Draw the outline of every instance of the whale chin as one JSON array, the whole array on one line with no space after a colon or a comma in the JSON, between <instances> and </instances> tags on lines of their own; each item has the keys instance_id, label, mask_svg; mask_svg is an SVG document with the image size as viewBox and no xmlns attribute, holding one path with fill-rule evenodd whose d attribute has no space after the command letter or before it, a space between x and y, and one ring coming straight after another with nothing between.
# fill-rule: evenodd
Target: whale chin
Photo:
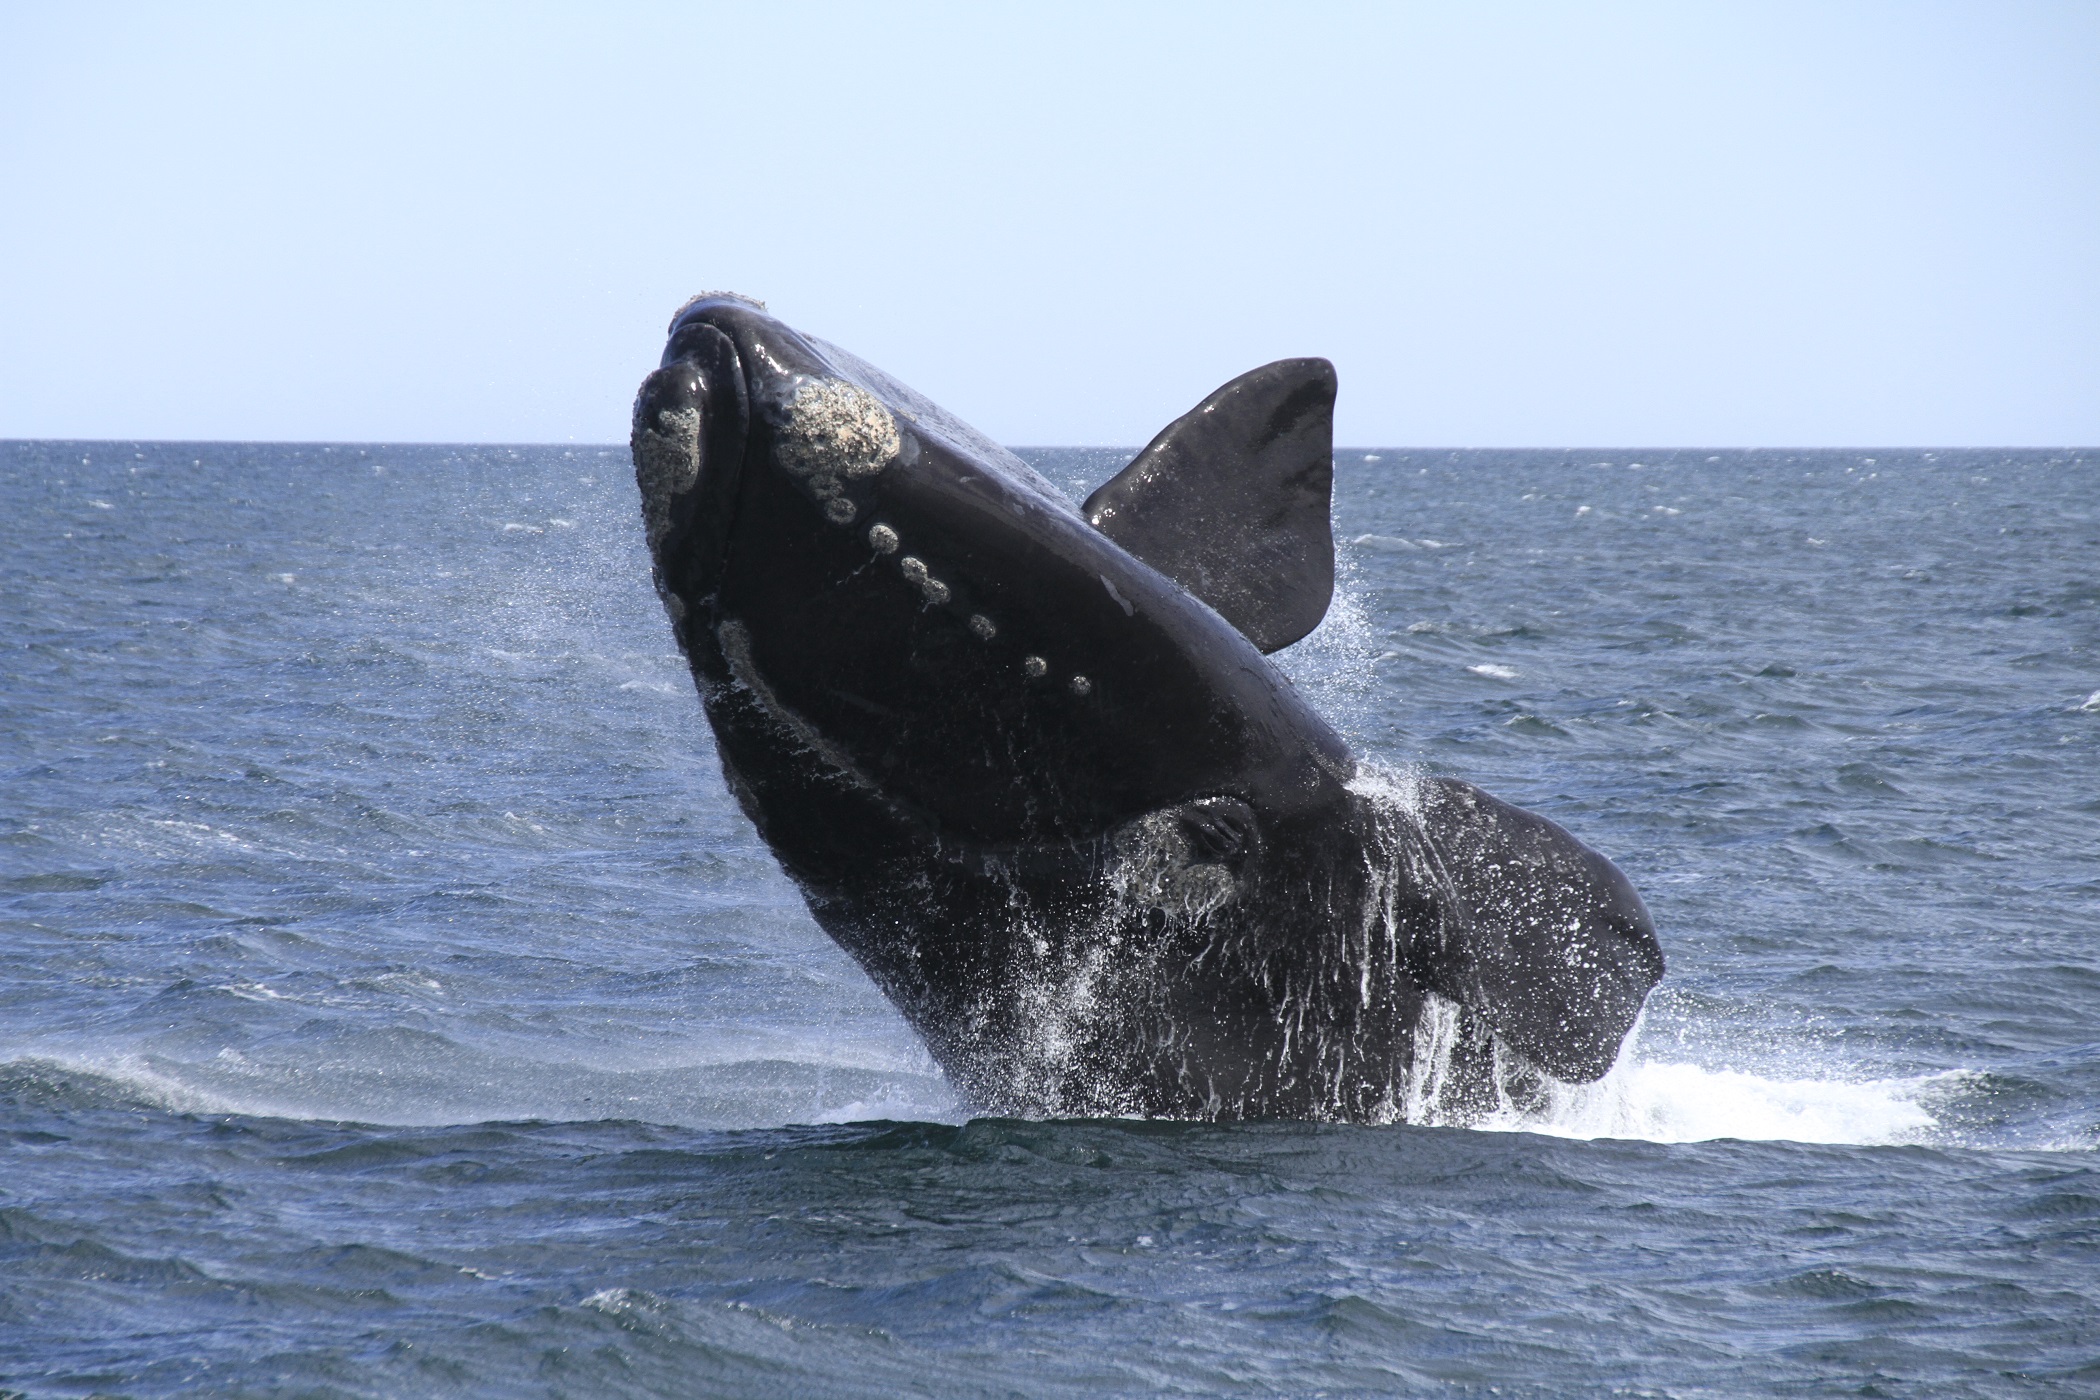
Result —
<instances>
[{"instance_id":1,"label":"whale chin","mask_svg":"<svg viewBox=\"0 0 2100 1400\"><path fill-rule=\"evenodd\" d=\"M973 1105L1002 1112L1386 1120L1420 1110L1428 1054L1443 1102L1490 1103L1502 1072L1589 1079L1608 1069L1663 965L1647 912L1620 872L1559 827L1451 779L1368 788L1346 745L1265 657L1316 627L1332 596L1332 366L1320 359L1279 360L1220 387L1077 508L1015 457L876 368L782 324L750 299L713 293L687 303L636 400L632 449L655 580L694 675L729 786L828 933L871 974Z\"/></svg>"}]
</instances>

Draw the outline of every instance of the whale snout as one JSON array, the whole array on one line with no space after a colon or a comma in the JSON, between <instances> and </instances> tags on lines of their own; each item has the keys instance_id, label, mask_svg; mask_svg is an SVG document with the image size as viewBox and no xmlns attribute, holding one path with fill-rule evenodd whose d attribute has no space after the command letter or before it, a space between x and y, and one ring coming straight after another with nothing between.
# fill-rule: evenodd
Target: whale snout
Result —
<instances>
[{"instance_id":1,"label":"whale snout","mask_svg":"<svg viewBox=\"0 0 2100 1400\"><path fill-rule=\"evenodd\" d=\"M644 379L635 400L630 441L647 538L659 590L675 620L683 620L684 598L707 596L717 587L726 558L750 425L749 396L738 351L731 339L713 326L699 325L682 335L675 355Z\"/></svg>"},{"instance_id":2,"label":"whale snout","mask_svg":"<svg viewBox=\"0 0 2100 1400\"><path fill-rule=\"evenodd\" d=\"M649 547L656 554L671 529L673 506L696 486L703 460L702 427L705 416L705 381L697 366L687 361L655 371L646 378L637 393L630 444L639 486Z\"/></svg>"},{"instance_id":3,"label":"whale snout","mask_svg":"<svg viewBox=\"0 0 2100 1400\"><path fill-rule=\"evenodd\" d=\"M778 479L760 490L783 484L803 499L812 524L865 528L874 508L878 479L891 465L916 461L919 445L890 403L836 368L820 348L771 318L757 302L725 292L694 298L675 316L662 368L645 380L636 408L634 448L652 547L662 564L682 519L681 502L694 495L706 528L721 536L714 563L720 565L741 491L761 476Z\"/></svg>"}]
</instances>

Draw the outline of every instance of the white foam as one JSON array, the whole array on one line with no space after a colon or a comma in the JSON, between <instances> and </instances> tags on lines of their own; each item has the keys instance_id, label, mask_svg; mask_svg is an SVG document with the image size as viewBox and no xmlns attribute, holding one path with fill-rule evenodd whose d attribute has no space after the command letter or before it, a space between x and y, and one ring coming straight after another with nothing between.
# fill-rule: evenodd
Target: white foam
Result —
<instances>
[{"instance_id":1,"label":"white foam","mask_svg":"<svg viewBox=\"0 0 2100 1400\"><path fill-rule=\"evenodd\" d=\"M1620 1138L1679 1143L1727 1139L1861 1145L1907 1144L1931 1141L1941 1125L1920 1099L1968 1076L1964 1070L1918 1077L1859 1080L1767 1077L1750 1071L1635 1059L1623 1061L1596 1085L1552 1087L1544 1112L1503 1109L1476 1126L1487 1130L1524 1131L1577 1139Z\"/></svg>"},{"instance_id":2,"label":"white foam","mask_svg":"<svg viewBox=\"0 0 2100 1400\"><path fill-rule=\"evenodd\" d=\"M1873 1146L1925 1143L1942 1139L1941 1124L1927 1103L1948 1097L1979 1076L1963 1069L1913 1077L1862 1078L1838 1072L1804 1074L1798 1057L1775 1045L1766 1071L1649 1058L1642 1050L1642 1024L1637 1023L1616 1066L1595 1084L1575 1085L1541 1078L1495 1046L1498 1107L1487 1114L1447 1099L1449 1069L1461 1037L1461 1012L1453 1002L1431 994L1414 1034L1414 1065L1395 1117L1407 1123L1585 1139L1613 1138L1677 1144L1725 1139Z\"/></svg>"},{"instance_id":3,"label":"white foam","mask_svg":"<svg viewBox=\"0 0 2100 1400\"><path fill-rule=\"evenodd\" d=\"M1519 678L1520 674L1515 668L1493 663L1486 663L1466 667L1469 673L1492 679L1503 680L1514 680Z\"/></svg>"}]
</instances>

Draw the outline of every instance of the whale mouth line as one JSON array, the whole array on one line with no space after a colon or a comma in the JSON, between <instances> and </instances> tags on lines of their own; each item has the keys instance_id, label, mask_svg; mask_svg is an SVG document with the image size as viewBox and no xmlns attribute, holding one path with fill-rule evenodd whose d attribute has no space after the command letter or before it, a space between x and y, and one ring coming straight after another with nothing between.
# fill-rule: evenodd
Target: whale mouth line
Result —
<instances>
[{"instance_id":1,"label":"whale mouth line","mask_svg":"<svg viewBox=\"0 0 2100 1400\"><path fill-rule=\"evenodd\" d=\"M871 794L882 795L882 787L827 735L781 700L759 670L752 655L749 632L743 623L733 618L723 620L716 628L716 635L732 679L787 736L822 763L840 781Z\"/></svg>"}]
</instances>

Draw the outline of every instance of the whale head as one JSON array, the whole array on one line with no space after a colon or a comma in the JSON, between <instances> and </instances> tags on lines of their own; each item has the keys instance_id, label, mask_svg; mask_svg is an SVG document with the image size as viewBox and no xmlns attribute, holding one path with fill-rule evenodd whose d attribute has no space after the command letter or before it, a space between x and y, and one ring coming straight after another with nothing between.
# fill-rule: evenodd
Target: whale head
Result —
<instances>
[{"instance_id":1,"label":"whale head","mask_svg":"<svg viewBox=\"0 0 2100 1400\"><path fill-rule=\"evenodd\" d=\"M1211 799L1242 821L1284 820L1313 802L1333 801L1353 769L1346 747L1267 662L1255 640L1167 573L1140 558L1016 457L849 353L792 330L741 297L698 297L675 317L662 364L637 397L633 447L658 586L706 689L735 692L767 713L779 735L840 782L877 793L897 814L943 840L992 846L1087 840L1162 806ZM1332 590L1325 496L1330 445L1316 440L1318 543ZM1118 528L1145 522L1143 499L1093 503L1092 515ZM1318 360L1293 378L1313 382L1312 409L1332 404L1332 370ZM1239 545L1261 567L1259 528Z\"/></svg>"}]
</instances>

